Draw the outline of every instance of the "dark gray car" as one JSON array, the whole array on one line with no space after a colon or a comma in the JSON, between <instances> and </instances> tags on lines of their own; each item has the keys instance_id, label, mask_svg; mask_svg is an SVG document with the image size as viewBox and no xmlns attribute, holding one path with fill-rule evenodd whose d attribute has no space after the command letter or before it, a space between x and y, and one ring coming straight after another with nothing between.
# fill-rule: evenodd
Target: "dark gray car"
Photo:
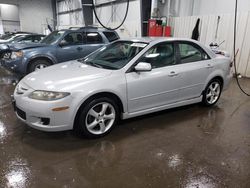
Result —
<instances>
[{"instance_id":1,"label":"dark gray car","mask_svg":"<svg viewBox=\"0 0 250 188\"><path fill-rule=\"evenodd\" d=\"M111 31L100 28L92 27L85 27L75 30L70 29L64 30L58 30L53 32L45 38L39 43L27 44L16 44L10 47L11 49L11 53L5 54L1 60L1 64L5 67L13 71L18 73L25 74L32 72L38 69L41 69L54 64L76 59L82 58L106 44L115 40L120 39L118 35L115 31Z\"/></svg>"}]
</instances>

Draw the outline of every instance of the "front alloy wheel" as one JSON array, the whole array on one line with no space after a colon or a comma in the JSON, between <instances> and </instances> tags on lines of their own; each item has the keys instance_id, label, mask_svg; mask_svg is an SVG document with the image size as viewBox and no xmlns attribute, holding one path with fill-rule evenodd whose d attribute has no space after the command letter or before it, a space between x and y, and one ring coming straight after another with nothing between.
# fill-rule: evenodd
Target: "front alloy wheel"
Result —
<instances>
[{"instance_id":1,"label":"front alloy wheel","mask_svg":"<svg viewBox=\"0 0 250 188\"><path fill-rule=\"evenodd\" d=\"M111 103L105 102L101 102L103 103L99 103L92 107L87 114L85 121L86 126L89 132L96 135L103 134L109 130L112 126L114 124L116 113L114 108Z\"/></svg>"},{"instance_id":2,"label":"front alloy wheel","mask_svg":"<svg viewBox=\"0 0 250 188\"><path fill-rule=\"evenodd\" d=\"M118 121L120 112L116 102L109 98L105 97L101 97L101 98L94 99L88 102L80 109L80 113L77 121L75 126L75 130L81 135L85 136L89 138L97 138L105 135L109 133L117 122Z\"/></svg>"},{"instance_id":3,"label":"front alloy wheel","mask_svg":"<svg viewBox=\"0 0 250 188\"><path fill-rule=\"evenodd\" d=\"M35 66L35 71L46 68L48 66L45 64L39 64Z\"/></svg>"},{"instance_id":4,"label":"front alloy wheel","mask_svg":"<svg viewBox=\"0 0 250 188\"><path fill-rule=\"evenodd\" d=\"M28 73L32 73L31 72L46 68L47 67L51 65L50 62L46 61L48 60L42 59L39 59L32 61L29 66L28 69Z\"/></svg>"}]
</instances>

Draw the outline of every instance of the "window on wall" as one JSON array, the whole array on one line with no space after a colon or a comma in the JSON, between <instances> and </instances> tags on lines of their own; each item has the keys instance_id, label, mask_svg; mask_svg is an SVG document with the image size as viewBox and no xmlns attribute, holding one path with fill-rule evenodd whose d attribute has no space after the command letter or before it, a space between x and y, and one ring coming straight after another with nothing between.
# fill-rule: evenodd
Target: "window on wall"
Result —
<instances>
[{"instance_id":1,"label":"window on wall","mask_svg":"<svg viewBox=\"0 0 250 188\"><path fill-rule=\"evenodd\" d=\"M209 56L201 49L192 44L184 43L180 43L179 46L180 53L180 57L181 63L187 63L200 61L204 60L209 59Z\"/></svg>"},{"instance_id":2,"label":"window on wall","mask_svg":"<svg viewBox=\"0 0 250 188\"><path fill-rule=\"evenodd\" d=\"M147 52L143 55L143 57L138 61L142 62L146 62L151 64L152 68L158 68L173 65L177 64L176 63L176 59L174 51L174 47L173 43L161 43L163 44L159 44L152 48Z\"/></svg>"},{"instance_id":3,"label":"window on wall","mask_svg":"<svg viewBox=\"0 0 250 188\"><path fill-rule=\"evenodd\" d=\"M103 43L103 40L100 34L96 32L86 32L86 36L87 44L94 44Z\"/></svg>"}]
</instances>

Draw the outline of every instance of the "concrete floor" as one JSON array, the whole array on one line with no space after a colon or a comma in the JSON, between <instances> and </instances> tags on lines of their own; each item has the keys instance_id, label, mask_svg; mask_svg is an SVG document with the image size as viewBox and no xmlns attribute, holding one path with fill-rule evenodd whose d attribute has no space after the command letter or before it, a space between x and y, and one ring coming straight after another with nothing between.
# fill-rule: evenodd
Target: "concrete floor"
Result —
<instances>
[{"instance_id":1,"label":"concrete floor","mask_svg":"<svg viewBox=\"0 0 250 188\"><path fill-rule=\"evenodd\" d=\"M39 187L43 188L58 187L105 187L109 188L126 187L132 188L147 187L197 187L201 188L220 187L230 187L235 188L250 187L250 99L240 93L235 83L231 84L230 89L223 93L222 97L217 105L211 108L202 107L198 104L166 111L142 117L124 121L105 137L97 140L88 140L77 137L70 131L58 133L47 133L38 131L28 127L17 119L12 109L10 98L14 88L12 84L14 77L0 68L0 187ZM241 80L244 86L250 91L250 80Z\"/></svg>"}]
</instances>

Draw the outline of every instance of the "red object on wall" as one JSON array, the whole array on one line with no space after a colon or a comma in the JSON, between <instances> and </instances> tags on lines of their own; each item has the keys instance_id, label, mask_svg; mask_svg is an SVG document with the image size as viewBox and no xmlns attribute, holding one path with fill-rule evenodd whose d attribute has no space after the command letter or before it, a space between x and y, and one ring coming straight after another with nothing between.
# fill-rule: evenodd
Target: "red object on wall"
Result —
<instances>
[{"instance_id":1,"label":"red object on wall","mask_svg":"<svg viewBox=\"0 0 250 188\"><path fill-rule=\"evenodd\" d=\"M164 36L163 35L163 27L160 25L156 25L155 32L155 36L160 37Z\"/></svg>"},{"instance_id":2,"label":"red object on wall","mask_svg":"<svg viewBox=\"0 0 250 188\"><path fill-rule=\"evenodd\" d=\"M171 27L169 26L165 26L164 28L165 32L164 30L164 36L166 37L170 37L171 35Z\"/></svg>"},{"instance_id":3,"label":"red object on wall","mask_svg":"<svg viewBox=\"0 0 250 188\"><path fill-rule=\"evenodd\" d=\"M157 20L153 19L150 19L148 22L148 36L152 37L159 36L163 36L163 29L162 25L157 24Z\"/></svg>"}]
</instances>

